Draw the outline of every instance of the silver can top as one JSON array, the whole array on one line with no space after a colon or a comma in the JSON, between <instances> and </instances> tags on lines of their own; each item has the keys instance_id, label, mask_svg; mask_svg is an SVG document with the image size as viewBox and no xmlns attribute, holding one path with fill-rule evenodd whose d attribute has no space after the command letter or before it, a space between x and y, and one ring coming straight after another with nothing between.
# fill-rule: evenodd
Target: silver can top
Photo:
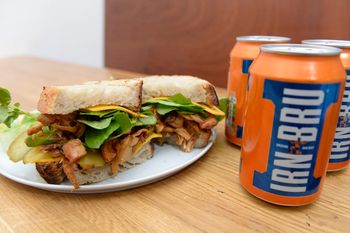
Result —
<instances>
[{"instance_id":1,"label":"silver can top","mask_svg":"<svg viewBox=\"0 0 350 233\"><path fill-rule=\"evenodd\" d=\"M302 43L305 44L322 45L327 46L331 46L339 48L346 48L344 49L350 48L350 41L348 40L340 40L322 39L311 39L309 40L303 40Z\"/></svg>"},{"instance_id":2,"label":"silver can top","mask_svg":"<svg viewBox=\"0 0 350 233\"><path fill-rule=\"evenodd\" d=\"M263 45L260 47L261 51L269 53L282 54L290 55L305 56L332 56L339 55L342 51L338 48L333 47L316 45L300 44L266 44L268 45Z\"/></svg>"},{"instance_id":3,"label":"silver can top","mask_svg":"<svg viewBox=\"0 0 350 233\"><path fill-rule=\"evenodd\" d=\"M245 42L289 42L291 39L287 37L275 36L256 35L250 35L248 36L240 36L236 37L237 42L238 41Z\"/></svg>"}]
</instances>

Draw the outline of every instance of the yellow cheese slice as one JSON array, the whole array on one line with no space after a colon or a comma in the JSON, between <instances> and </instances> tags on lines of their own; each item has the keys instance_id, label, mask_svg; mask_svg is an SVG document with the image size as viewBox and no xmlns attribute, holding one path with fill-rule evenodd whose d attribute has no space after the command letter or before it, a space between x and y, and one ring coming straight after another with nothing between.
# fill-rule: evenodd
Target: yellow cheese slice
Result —
<instances>
[{"instance_id":1,"label":"yellow cheese slice","mask_svg":"<svg viewBox=\"0 0 350 233\"><path fill-rule=\"evenodd\" d=\"M134 154L136 154L145 144L149 143L152 139L157 138L163 137L162 136L162 134L152 133L142 142L140 141L134 146L133 151L134 149Z\"/></svg>"},{"instance_id":2,"label":"yellow cheese slice","mask_svg":"<svg viewBox=\"0 0 350 233\"><path fill-rule=\"evenodd\" d=\"M202 107L204 110L205 111L212 114L212 115L219 116L225 116L225 113L215 106L210 106L210 107L203 104L199 104L194 102L192 102L194 105Z\"/></svg>"},{"instance_id":3,"label":"yellow cheese slice","mask_svg":"<svg viewBox=\"0 0 350 233\"><path fill-rule=\"evenodd\" d=\"M147 117L146 115L138 113L135 112L123 107L115 105L97 105L95 106L89 107L84 110L94 111L92 112L100 111L113 110L117 110L125 112L133 116L138 117Z\"/></svg>"},{"instance_id":4,"label":"yellow cheese slice","mask_svg":"<svg viewBox=\"0 0 350 233\"><path fill-rule=\"evenodd\" d=\"M155 97L150 100L168 100L168 97Z\"/></svg>"}]
</instances>

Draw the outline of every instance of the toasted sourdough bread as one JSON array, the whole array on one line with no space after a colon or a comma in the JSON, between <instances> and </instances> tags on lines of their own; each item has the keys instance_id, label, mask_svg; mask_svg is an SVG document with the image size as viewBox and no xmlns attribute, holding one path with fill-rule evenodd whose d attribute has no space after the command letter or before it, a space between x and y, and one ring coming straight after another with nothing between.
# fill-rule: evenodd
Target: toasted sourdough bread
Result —
<instances>
[{"instance_id":1,"label":"toasted sourdough bread","mask_svg":"<svg viewBox=\"0 0 350 233\"><path fill-rule=\"evenodd\" d=\"M102 181L117 175L119 173L111 174L111 165L107 164L102 167L98 167L87 170L78 170L74 171L74 175L76 180L79 185L94 183ZM44 163L36 163L36 168L40 175L47 183L54 184L59 184L65 179L66 175L63 168L63 161L58 162ZM120 165L119 171L123 171L136 165L142 163L153 156L154 149L153 144L148 143L143 146L131 159L127 161Z\"/></svg>"},{"instance_id":2,"label":"toasted sourdough bread","mask_svg":"<svg viewBox=\"0 0 350 233\"><path fill-rule=\"evenodd\" d=\"M142 85L142 80L131 79L129 80L115 80L113 85L105 85L87 84L67 86L54 86L44 87L37 106L38 111L44 114L67 114L77 110L100 104L113 104L129 108L134 111L139 111L141 105Z\"/></svg>"},{"instance_id":3,"label":"toasted sourdough bread","mask_svg":"<svg viewBox=\"0 0 350 233\"><path fill-rule=\"evenodd\" d=\"M209 105L218 105L219 103L215 88L212 84L205 80L201 79L191 76L184 76L174 75L170 76L164 75L159 76L147 76L140 79L143 81L142 98L143 102L149 99L156 97L171 96L177 93L181 93L181 94L195 102L205 103Z\"/></svg>"},{"instance_id":4,"label":"toasted sourdough bread","mask_svg":"<svg viewBox=\"0 0 350 233\"><path fill-rule=\"evenodd\" d=\"M218 105L219 101L216 93L215 88L212 84L205 80L196 77L183 75L161 75L157 76L148 76L138 78L143 81L142 92L142 102L155 97L171 96L177 93L181 93L181 94L195 102L205 103L209 105ZM117 84L119 80L105 80L99 81L86 82L86 85L96 84L100 84L108 86L118 85Z\"/></svg>"}]
</instances>

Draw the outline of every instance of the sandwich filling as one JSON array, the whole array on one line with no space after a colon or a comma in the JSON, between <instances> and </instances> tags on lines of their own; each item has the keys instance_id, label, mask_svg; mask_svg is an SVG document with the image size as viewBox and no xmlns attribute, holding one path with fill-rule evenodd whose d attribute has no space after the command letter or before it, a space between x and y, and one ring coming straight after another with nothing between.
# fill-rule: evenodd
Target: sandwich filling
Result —
<instances>
[{"instance_id":1,"label":"sandwich filling","mask_svg":"<svg viewBox=\"0 0 350 233\"><path fill-rule=\"evenodd\" d=\"M211 129L217 125L219 121L223 119L225 115L225 113L215 106L210 106L206 104L193 102L188 98L179 93L169 97L159 97L148 100L143 104L142 110L147 111L152 111L157 120L155 127L155 132L163 136L157 141L161 144L165 142L178 145L183 151L187 152L191 151L194 147L203 147L207 145L212 133Z\"/></svg>"},{"instance_id":2,"label":"sandwich filling","mask_svg":"<svg viewBox=\"0 0 350 233\"><path fill-rule=\"evenodd\" d=\"M74 176L74 171L79 170L88 170L97 167L102 167L108 164L111 166L111 173L114 174L118 172L118 168L133 157L142 147L149 142L151 138L161 137L161 134L154 133L152 126L156 124L156 119L149 110L142 113L137 113L123 107L108 105L108 107L104 106L95 106L68 114L63 115L49 114L42 114L37 117L38 124L28 129L27 132L28 136L25 141L27 146L33 148L30 152L25 155L23 159L24 163L36 163L38 171L45 170L42 166L54 166L49 168L52 169L60 167L62 171L77 189L79 182L77 182ZM53 181L42 176L48 183Z\"/></svg>"}]
</instances>

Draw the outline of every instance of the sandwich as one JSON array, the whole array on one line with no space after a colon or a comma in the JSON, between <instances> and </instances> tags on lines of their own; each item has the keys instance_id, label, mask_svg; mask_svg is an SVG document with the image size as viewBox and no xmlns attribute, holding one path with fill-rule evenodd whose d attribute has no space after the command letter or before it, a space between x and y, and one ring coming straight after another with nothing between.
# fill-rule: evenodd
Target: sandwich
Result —
<instances>
[{"instance_id":1,"label":"sandwich","mask_svg":"<svg viewBox=\"0 0 350 233\"><path fill-rule=\"evenodd\" d=\"M151 139L163 136L154 132L153 127L156 123L156 119L151 111L140 112L142 100L142 80L136 79L133 80L115 80L112 85L104 85L96 83L67 86L50 86L43 89L37 107L40 114L37 118L38 123L28 129L25 135L16 139L9 147L9 155L15 157L17 161L22 159L24 163L35 163L37 171L48 183L59 184L67 178L77 189L80 185L98 182L116 175L121 168L129 168L145 161L153 156L154 150ZM27 151L20 157L17 150L20 140L25 140Z\"/></svg>"},{"instance_id":2,"label":"sandwich","mask_svg":"<svg viewBox=\"0 0 350 233\"><path fill-rule=\"evenodd\" d=\"M44 87L37 105L39 115L35 117L35 121L30 121L31 127L15 139L8 148L8 155L13 162L23 161L25 164L34 163L37 171L46 182L53 184L58 184L68 179L76 189L82 185L102 181L114 176L119 172L139 164L152 157L154 153L153 141L161 145L165 143L176 146L185 152L189 152L196 148L205 147L210 141L214 128L225 115L218 107L219 101L214 86L207 81L190 76L150 76L135 79L87 82L81 85ZM4 117L0 115L0 121L11 127L11 121L20 114L31 115L20 110L19 105L15 105L12 109L8 106L11 99L6 97L10 93L1 93L4 89L0 89L0 106L9 109Z\"/></svg>"},{"instance_id":3,"label":"sandwich","mask_svg":"<svg viewBox=\"0 0 350 233\"><path fill-rule=\"evenodd\" d=\"M200 148L204 147L208 144L212 134L212 130L226 114L218 108L219 100L216 93L215 88L212 84L205 80L190 76L169 76L164 75L160 76L150 76L139 78L143 82L142 95L142 111L151 111L158 120L154 127L154 132L163 136L156 139L159 144L167 143L178 146L183 152L189 152L196 148ZM107 85L113 85L114 81L103 81L99 83Z\"/></svg>"},{"instance_id":4,"label":"sandwich","mask_svg":"<svg viewBox=\"0 0 350 233\"><path fill-rule=\"evenodd\" d=\"M218 108L219 104L219 100L216 93L215 88L212 84L205 80L190 76L149 76L141 79L143 81L142 98L144 110L152 111L157 119L157 123L155 126L155 132L163 136L157 141L161 144L166 143L176 145L184 152L189 152L196 148L206 147L211 137L213 128L225 117L225 113Z\"/></svg>"}]
</instances>

